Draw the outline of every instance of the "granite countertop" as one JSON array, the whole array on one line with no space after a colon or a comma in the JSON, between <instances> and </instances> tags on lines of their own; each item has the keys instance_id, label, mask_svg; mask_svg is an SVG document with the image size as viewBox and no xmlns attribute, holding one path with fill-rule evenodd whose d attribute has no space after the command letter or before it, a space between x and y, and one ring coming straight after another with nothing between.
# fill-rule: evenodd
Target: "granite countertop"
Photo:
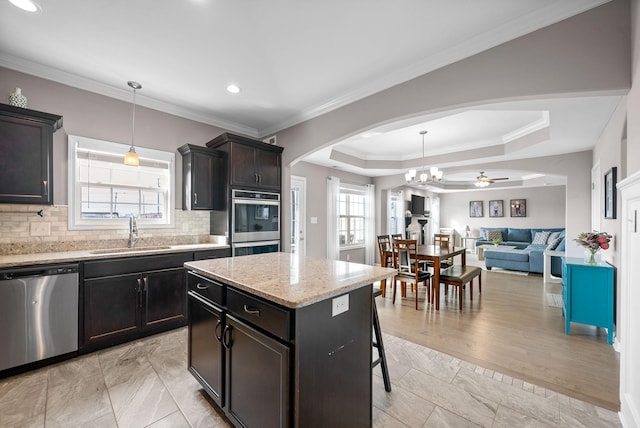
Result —
<instances>
[{"instance_id":1,"label":"granite countertop","mask_svg":"<svg viewBox=\"0 0 640 428\"><path fill-rule=\"evenodd\" d=\"M225 244L204 243L202 244L160 245L147 247L143 246L131 248L119 248L92 250L52 252L48 253L37 253L0 256L0 268L7 268L30 265L56 263L62 263L113 258L120 257L129 257L145 255L167 254L185 251L198 251L225 248L229 248L229 245Z\"/></svg>"},{"instance_id":2,"label":"granite countertop","mask_svg":"<svg viewBox=\"0 0 640 428\"><path fill-rule=\"evenodd\" d=\"M204 260L185 263L185 267L200 274L289 308L298 308L345 293L380 280L392 277L397 272L393 269L340 261L313 258L287 253L267 253L238 257Z\"/></svg>"}]
</instances>

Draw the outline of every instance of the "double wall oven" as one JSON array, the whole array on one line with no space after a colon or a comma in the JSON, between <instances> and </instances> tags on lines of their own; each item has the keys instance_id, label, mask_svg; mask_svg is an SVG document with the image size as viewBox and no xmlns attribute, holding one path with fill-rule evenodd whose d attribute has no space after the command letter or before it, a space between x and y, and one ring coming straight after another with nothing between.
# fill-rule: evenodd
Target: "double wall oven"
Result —
<instances>
[{"instance_id":1,"label":"double wall oven","mask_svg":"<svg viewBox=\"0 0 640 428\"><path fill-rule=\"evenodd\" d=\"M232 255L236 256L280 251L280 194L248 190L232 189L231 218L231 237Z\"/></svg>"}]
</instances>

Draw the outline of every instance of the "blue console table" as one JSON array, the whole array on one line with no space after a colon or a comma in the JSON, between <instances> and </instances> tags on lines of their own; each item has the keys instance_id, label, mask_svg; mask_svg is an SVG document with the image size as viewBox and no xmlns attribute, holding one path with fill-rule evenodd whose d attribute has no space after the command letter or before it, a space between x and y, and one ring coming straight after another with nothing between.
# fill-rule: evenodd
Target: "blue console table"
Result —
<instances>
[{"instance_id":1,"label":"blue console table","mask_svg":"<svg viewBox=\"0 0 640 428\"><path fill-rule=\"evenodd\" d=\"M614 267L605 262L599 262L595 264L587 264L582 258L563 258L562 270L563 274L562 278L563 314L565 318L565 334L570 335L570 323L574 322L606 328L608 333L608 343L613 344L615 288Z\"/></svg>"}]
</instances>

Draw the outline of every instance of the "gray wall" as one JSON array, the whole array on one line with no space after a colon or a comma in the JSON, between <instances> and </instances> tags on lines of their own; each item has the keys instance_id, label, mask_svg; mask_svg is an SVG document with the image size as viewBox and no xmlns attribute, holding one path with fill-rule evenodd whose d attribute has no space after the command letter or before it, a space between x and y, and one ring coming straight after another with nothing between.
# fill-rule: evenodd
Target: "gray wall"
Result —
<instances>
[{"instance_id":1,"label":"gray wall","mask_svg":"<svg viewBox=\"0 0 640 428\"><path fill-rule=\"evenodd\" d=\"M472 236L479 236L480 227L546 228L559 227L565 227L565 211L566 191L565 186L553 186L534 188L485 190L443 194L439 196L441 213L440 217L441 227L455 228L458 237L464 234L465 226L470 226ZM526 199L526 217L510 217L509 203L511 199ZM488 200L503 200L504 208L504 217L489 217ZM483 207L484 217L474 218L469 217L469 201L483 201ZM458 240L457 245L461 245Z\"/></svg>"},{"instance_id":2,"label":"gray wall","mask_svg":"<svg viewBox=\"0 0 640 428\"><path fill-rule=\"evenodd\" d=\"M609 3L468 58L388 89L328 113L278 132L278 143L284 147L283 163L290 166L313 151L374 127L397 120L450 109L499 101L536 97L569 96L593 94L626 94L631 82L629 6L628 1L620 0ZM567 181L567 225L572 236L590 225L589 156L585 172L578 172ZM289 169L285 167L283 204L288 205ZM375 179L377 191L396 187L401 184L377 186L387 178ZM289 224L284 224L284 235L289 236ZM505 167L495 162L496 167Z\"/></svg>"},{"instance_id":3,"label":"gray wall","mask_svg":"<svg viewBox=\"0 0 640 428\"><path fill-rule=\"evenodd\" d=\"M67 134L77 135L126 144L131 144L132 104L72 87L0 67L0 93L8 94L16 87L20 87L28 100L28 108L63 116L63 128L54 133L54 204L67 206ZM181 208L182 194L182 170L181 157L176 148L187 143L202 145L225 131L212 126L142 107L136 105L136 119L135 142L136 146L176 152L176 192L175 196L176 208Z\"/></svg>"},{"instance_id":4,"label":"gray wall","mask_svg":"<svg viewBox=\"0 0 640 428\"><path fill-rule=\"evenodd\" d=\"M336 169L324 167L304 162L298 162L291 170L291 175L307 177L306 226L306 256L326 258L327 212L327 177L332 176L340 177L341 182L353 184L371 184L372 180L368 177L349 173ZM346 260L348 254L350 261L364 263L364 249L356 249L347 251L341 251L340 260ZM317 216L317 223L312 225L309 218ZM289 219L288 210L285 214ZM288 238L283 240L288 242Z\"/></svg>"}]
</instances>

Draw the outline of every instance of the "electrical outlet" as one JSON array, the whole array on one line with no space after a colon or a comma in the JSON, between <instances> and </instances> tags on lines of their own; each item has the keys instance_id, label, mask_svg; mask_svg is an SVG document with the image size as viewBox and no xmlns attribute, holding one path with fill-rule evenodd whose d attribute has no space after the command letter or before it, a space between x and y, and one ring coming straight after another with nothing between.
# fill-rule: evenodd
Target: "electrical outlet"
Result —
<instances>
[{"instance_id":1,"label":"electrical outlet","mask_svg":"<svg viewBox=\"0 0 640 428\"><path fill-rule=\"evenodd\" d=\"M31 222L30 225L30 236L36 237L37 236L51 236L51 223L47 222Z\"/></svg>"},{"instance_id":2,"label":"electrical outlet","mask_svg":"<svg viewBox=\"0 0 640 428\"><path fill-rule=\"evenodd\" d=\"M349 311L349 295L345 293L345 295L337 297L332 299L332 317L334 317L345 312Z\"/></svg>"}]
</instances>

